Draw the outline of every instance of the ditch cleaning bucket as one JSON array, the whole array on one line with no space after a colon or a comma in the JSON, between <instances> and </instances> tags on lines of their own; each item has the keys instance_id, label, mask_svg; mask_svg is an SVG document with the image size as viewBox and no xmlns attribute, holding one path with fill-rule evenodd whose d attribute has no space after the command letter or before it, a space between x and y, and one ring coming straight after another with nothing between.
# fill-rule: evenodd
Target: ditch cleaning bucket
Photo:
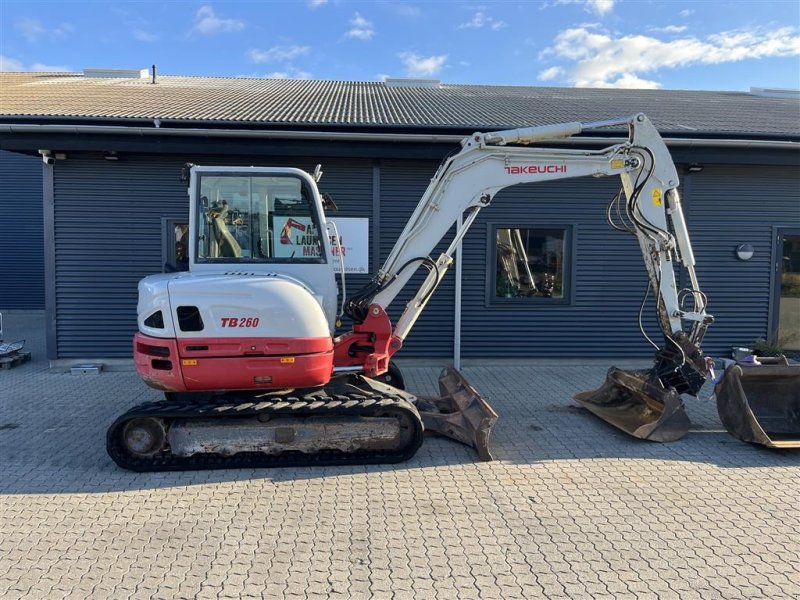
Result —
<instances>
[{"instance_id":1,"label":"ditch cleaning bucket","mask_svg":"<svg viewBox=\"0 0 800 600\"><path fill-rule=\"evenodd\" d=\"M674 388L664 388L657 379L652 377L652 370L625 371L612 366L608 372L605 383L595 391L582 392L574 396L575 400L585 408L608 423L637 438L661 442L668 442L678 440L686 434L690 426L681 397Z\"/></svg>"},{"instance_id":2,"label":"ditch cleaning bucket","mask_svg":"<svg viewBox=\"0 0 800 600\"><path fill-rule=\"evenodd\" d=\"M720 418L727 431L742 441L760 444L772 448L800 448L800 364L790 364L784 356L776 358L758 358L760 364L745 365L736 363L728 367L714 391Z\"/></svg>"}]
</instances>

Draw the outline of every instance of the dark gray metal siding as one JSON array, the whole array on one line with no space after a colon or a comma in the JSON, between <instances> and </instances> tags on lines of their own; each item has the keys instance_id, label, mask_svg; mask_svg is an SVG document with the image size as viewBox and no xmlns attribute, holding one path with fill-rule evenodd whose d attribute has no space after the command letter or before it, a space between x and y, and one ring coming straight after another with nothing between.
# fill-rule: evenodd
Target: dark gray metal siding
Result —
<instances>
[{"instance_id":1,"label":"dark gray metal siding","mask_svg":"<svg viewBox=\"0 0 800 600\"><path fill-rule=\"evenodd\" d=\"M381 166L380 203L381 223L380 251L381 263L386 259L438 167L438 163L431 161L382 161ZM404 357L449 357L453 356L455 281L455 269L451 268L434 294L406 340L400 354ZM388 310L393 322L400 316L406 304L416 292L427 274L427 270L420 268ZM435 259L446 249L453 234L452 230L430 255Z\"/></svg>"},{"instance_id":2,"label":"dark gray metal siding","mask_svg":"<svg viewBox=\"0 0 800 600\"><path fill-rule=\"evenodd\" d=\"M44 252L43 231L42 162L39 157L0 151L0 225L0 239L2 243L0 250L0 309L44 309Z\"/></svg>"},{"instance_id":3,"label":"dark gray metal siding","mask_svg":"<svg viewBox=\"0 0 800 600\"><path fill-rule=\"evenodd\" d=\"M131 338L136 329L136 291L138 281L145 275L161 271L161 217L188 218L188 202L184 185L179 180L180 161L153 157L128 157L117 162L105 161L100 155L73 157L56 164L54 170L54 231L56 280L57 358L91 357L129 357L131 353Z\"/></svg>"},{"instance_id":4,"label":"dark gray metal siding","mask_svg":"<svg viewBox=\"0 0 800 600\"><path fill-rule=\"evenodd\" d=\"M686 185L689 194L687 216L694 245L700 284L709 297L709 310L717 319L709 331L703 348L708 352L717 354L728 352L732 346L749 346L757 338L767 338L769 330L770 293L775 261L779 258L773 255L773 234L777 226L800 227L800 170L784 167L721 167L709 166L699 173L690 175ZM755 249L754 257L745 263L735 257L735 246L748 241Z\"/></svg>"},{"instance_id":5,"label":"dark gray metal siding","mask_svg":"<svg viewBox=\"0 0 800 600\"><path fill-rule=\"evenodd\" d=\"M640 335L636 318L647 278L635 238L607 228L603 210L619 184L613 179L583 179L505 189L483 212L464 241L462 349L464 357L566 357L651 356L652 349ZM177 157L134 155L117 162L104 161L100 155L75 154L55 166L55 211L57 358L130 357L130 338L135 330L136 284L141 277L161 270L161 217L188 218L188 200L178 172L186 160L203 164L262 164L295 166L312 170L316 160L268 157ZM774 226L800 226L800 174L793 168L709 167L685 180L687 215L697 257L700 282L710 299L710 311L718 318L705 343L707 353L718 354L768 334L769 297ZM572 226L574 282L570 304L550 305L539 303L510 307L486 305L487 237L491 223L523 227ZM380 263L385 259L437 167L436 161L383 161L379 163ZM339 206L338 216L369 217L373 209L375 164L367 160L325 159L320 190L331 193ZM451 357L453 342L454 273L449 273L406 341L402 357ZM422 279L420 272L389 310L395 319ZM757 255L747 264L734 259L734 245L747 241L754 245ZM651 299L645 310L646 329L657 342L659 336ZM368 276L349 276L347 289L351 292L367 282ZM434 258L445 247L444 241L433 253ZM376 232L370 223L371 248Z\"/></svg>"},{"instance_id":6,"label":"dark gray metal siding","mask_svg":"<svg viewBox=\"0 0 800 600\"><path fill-rule=\"evenodd\" d=\"M649 356L653 351L640 334L636 319L646 280L641 255L634 237L612 231L605 223L603 211L617 185L614 180L581 180L510 188L499 194L490 207L485 209L465 241L462 343L464 357L559 356L599 357L610 356ZM709 295L709 310L716 318L703 344L706 354L727 355L732 345L749 345L755 338L768 336L771 280L773 273L773 234L776 226L800 226L800 174L796 169L783 167L708 167L700 173L686 176L684 189L690 233L693 242L701 288ZM572 224L575 241L573 302L568 306L538 304L516 308L486 306L483 283L486 266L486 241L489 222L524 226ZM661 343L651 298L645 309L645 329L655 342ZM757 249L753 259L745 263L735 258L734 248L738 243L749 242Z\"/></svg>"},{"instance_id":7,"label":"dark gray metal siding","mask_svg":"<svg viewBox=\"0 0 800 600\"><path fill-rule=\"evenodd\" d=\"M117 162L106 161L99 155L72 155L69 160L57 163L54 176L55 198L55 238L57 345L56 358L127 357L131 356L131 338L136 329L136 293L138 281L144 276L161 271L161 217L188 219L188 200L185 184L179 180L181 166L187 161L208 165L288 165L313 170L313 160L290 160L265 157L259 158L126 155ZM327 160L323 166L325 172L320 187L335 197L342 216L369 216L372 208L372 170L369 162ZM348 278L348 287L363 285L367 276L352 276Z\"/></svg>"},{"instance_id":8,"label":"dark gray metal siding","mask_svg":"<svg viewBox=\"0 0 800 600\"><path fill-rule=\"evenodd\" d=\"M502 191L480 215L464 240L462 344L464 357L568 357L643 356L652 350L639 332L637 321L639 305L647 284L646 274L636 239L632 236L611 230L605 222L605 207L618 188L619 179L584 179L516 186ZM572 267L574 271L571 304L550 304L542 300L511 306L486 305L487 264L492 258L487 252L487 242L492 224L510 227L544 227L571 226L573 239ZM658 342L658 327L652 317L652 301L645 309L645 325L649 334Z\"/></svg>"}]
</instances>

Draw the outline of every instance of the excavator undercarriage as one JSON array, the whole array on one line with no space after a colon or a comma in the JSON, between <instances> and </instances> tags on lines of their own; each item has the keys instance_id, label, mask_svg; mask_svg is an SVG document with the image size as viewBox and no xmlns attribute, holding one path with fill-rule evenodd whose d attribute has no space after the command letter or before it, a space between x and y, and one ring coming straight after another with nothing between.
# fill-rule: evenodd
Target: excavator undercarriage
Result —
<instances>
[{"instance_id":1,"label":"excavator undercarriage","mask_svg":"<svg viewBox=\"0 0 800 600\"><path fill-rule=\"evenodd\" d=\"M488 446L491 428L498 416L457 371L446 369L439 380L443 397L421 399L396 387L359 375L345 375L334 378L326 387L257 393L195 394L171 394L167 400L139 405L119 417L107 432L107 452L120 467L135 471L158 471L255 467L314 466L403 462L412 457L422 443L424 430L446 436L476 448L481 460L492 460Z\"/></svg>"}]
</instances>

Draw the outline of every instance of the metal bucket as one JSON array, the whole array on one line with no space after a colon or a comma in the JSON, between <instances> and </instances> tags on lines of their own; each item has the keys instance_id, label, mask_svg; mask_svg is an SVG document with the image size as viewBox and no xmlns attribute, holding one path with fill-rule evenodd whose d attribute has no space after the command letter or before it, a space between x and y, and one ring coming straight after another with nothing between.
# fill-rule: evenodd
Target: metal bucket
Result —
<instances>
[{"instance_id":1,"label":"metal bucket","mask_svg":"<svg viewBox=\"0 0 800 600\"><path fill-rule=\"evenodd\" d=\"M650 370L625 371L612 366L608 371L605 383L597 390L579 393L573 397L578 403L603 420L630 435L642 439L661 442L668 442L678 440L686 434L690 426L681 397L674 388L664 388Z\"/></svg>"},{"instance_id":2,"label":"metal bucket","mask_svg":"<svg viewBox=\"0 0 800 600\"><path fill-rule=\"evenodd\" d=\"M443 370L439 379L440 397L429 397L419 396L416 405L424 424L425 430L448 437L475 448L481 461L489 461L493 460L489 447L489 441L491 430L498 417L496 412L488 403L467 381L457 370L448 367Z\"/></svg>"},{"instance_id":3,"label":"metal bucket","mask_svg":"<svg viewBox=\"0 0 800 600\"><path fill-rule=\"evenodd\" d=\"M732 365L727 368L721 380L714 388L719 416L727 431L742 441L761 444L773 448L800 448L800 364L789 364L785 357L773 359L760 358L761 365Z\"/></svg>"}]
</instances>

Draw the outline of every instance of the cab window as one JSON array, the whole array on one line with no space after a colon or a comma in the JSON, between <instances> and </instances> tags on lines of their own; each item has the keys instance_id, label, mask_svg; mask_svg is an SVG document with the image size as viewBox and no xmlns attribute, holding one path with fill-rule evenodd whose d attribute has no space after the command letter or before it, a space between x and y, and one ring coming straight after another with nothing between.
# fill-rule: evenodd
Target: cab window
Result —
<instances>
[{"instance_id":1,"label":"cab window","mask_svg":"<svg viewBox=\"0 0 800 600\"><path fill-rule=\"evenodd\" d=\"M238 173L201 173L198 186L197 209L197 262L326 262L319 232L319 223L311 193L301 179L292 175L273 176L255 175L251 176Z\"/></svg>"}]
</instances>

